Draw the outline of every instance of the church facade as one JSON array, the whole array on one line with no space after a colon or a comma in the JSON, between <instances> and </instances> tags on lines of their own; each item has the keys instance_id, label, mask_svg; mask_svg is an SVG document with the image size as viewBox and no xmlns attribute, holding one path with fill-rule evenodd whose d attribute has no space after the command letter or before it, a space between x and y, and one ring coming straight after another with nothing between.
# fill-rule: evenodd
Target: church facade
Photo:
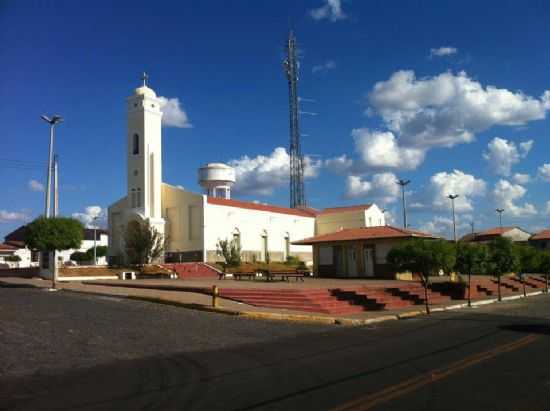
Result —
<instances>
[{"instance_id":1,"label":"church facade","mask_svg":"<svg viewBox=\"0 0 550 411\"><path fill-rule=\"evenodd\" d=\"M165 260L171 262L201 261L206 262L219 261L221 257L216 253L219 240L234 239L240 243L244 261L284 261L290 256L295 256L307 263L312 263L312 247L308 245L297 245L292 243L322 233L351 227L385 225L384 214L375 204L322 210L289 208L231 199L229 186L224 185L222 190L208 189L205 194L191 192L162 182L162 111L156 93L144 83L128 98L127 165L127 194L110 206L108 211L109 243L108 255L111 262L123 262L125 257L123 233L130 222L148 222L166 238ZM230 167L215 163L213 167Z\"/></svg>"}]
</instances>

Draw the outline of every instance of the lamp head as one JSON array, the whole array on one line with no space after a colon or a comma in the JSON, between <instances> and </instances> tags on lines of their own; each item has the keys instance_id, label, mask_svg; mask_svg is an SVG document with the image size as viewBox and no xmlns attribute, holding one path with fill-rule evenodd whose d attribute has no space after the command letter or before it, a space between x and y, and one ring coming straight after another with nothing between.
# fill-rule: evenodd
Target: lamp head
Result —
<instances>
[{"instance_id":1,"label":"lamp head","mask_svg":"<svg viewBox=\"0 0 550 411\"><path fill-rule=\"evenodd\" d=\"M54 125L59 123L63 121L63 119L61 116L57 115L55 115L50 118L49 117L45 115L41 115L41 118L45 121L51 125Z\"/></svg>"}]
</instances>

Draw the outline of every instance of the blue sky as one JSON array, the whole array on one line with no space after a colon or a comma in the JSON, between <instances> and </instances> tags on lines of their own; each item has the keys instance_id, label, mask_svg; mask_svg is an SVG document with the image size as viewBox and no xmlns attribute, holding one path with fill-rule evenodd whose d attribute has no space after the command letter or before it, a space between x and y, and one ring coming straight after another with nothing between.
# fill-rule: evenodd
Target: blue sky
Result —
<instances>
[{"instance_id":1,"label":"blue sky","mask_svg":"<svg viewBox=\"0 0 550 411\"><path fill-rule=\"evenodd\" d=\"M467 230L472 219L478 228L496 226L495 207L505 207L504 224L517 224L533 231L547 227L550 214L550 141L548 136L550 91L549 6L543 2L351 1L203 1L197 2L143 2L3 1L0 5L0 114L3 130L0 146L0 237L43 212L45 173L49 129L38 117L43 113L63 115L65 122L59 126L55 150L60 158L60 212L86 218L125 195L126 99L139 84L141 71L149 72L151 88L172 102L168 118L176 119L163 128L163 180L197 192L196 169L207 161L231 162L237 169L239 181L234 196L287 206L288 91L282 67L284 44L289 25L295 28L301 54L299 91L302 110L317 114L301 116L302 148L308 161L306 191L309 204L317 208L374 201L395 217L395 224L401 224L399 195L393 182L396 177L409 179L409 219L413 227L450 235L449 193L458 193L457 207L460 233Z\"/></svg>"}]
</instances>

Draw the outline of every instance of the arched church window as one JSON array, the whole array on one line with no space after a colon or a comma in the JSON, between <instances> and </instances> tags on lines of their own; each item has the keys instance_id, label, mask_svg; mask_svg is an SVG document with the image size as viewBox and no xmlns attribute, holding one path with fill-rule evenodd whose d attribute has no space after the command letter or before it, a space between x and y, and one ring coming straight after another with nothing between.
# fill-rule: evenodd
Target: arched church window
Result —
<instances>
[{"instance_id":1,"label":"arched church window","mask_svg":"<svg viewBox=\"0 0 550 411\"><path fill-rule=\"evenodd\" d=\"M130 202L131 200L131 207L134 208L136 207L136 202L135 189L131 189Z\"/></svg>"},{"instance_id":2,"label":"arched church window","mask_svg":"<svg viewBox=\"0 0 550 411\"><path fill-rule=\"evenodd\" d=\"M136 192L137 198L137 202L136 200L137 206L137 208L140 208L142 206L141 195L141 189L139 188L137 188L137 194Z\"/></svg>"},{"instance_id":3,"label":"arched church window","mask_svg":"<svg viewBox=\"0 0 550 411\"><path fill-rule=\"evenodd\" d=\"M133 155L138 155L139 153L139 136L137 133L133 135L133 147L132 151Z\"/></svg>"},{"instance_id":4,"label":"arched church window","mask_svg":"<svg viewBox=\"0 0 550 411\"><path fill-rule=\"evenodd\" d=\"M241 247L241 235L239 230L237 229L239 228L235 228L233 232L233 239L238 246L239 247Z\"/></svg>"},{"instance_id":5,"label":"arched church window","mask_svg":"<svg viewBox=\"0 0 550 411\"><path fill-rule=\"evenodd\" d=\"M290 237L288 232L286 232L284 238L284 260L287 261L290 255Z\"/></svg>"}]
</instances>

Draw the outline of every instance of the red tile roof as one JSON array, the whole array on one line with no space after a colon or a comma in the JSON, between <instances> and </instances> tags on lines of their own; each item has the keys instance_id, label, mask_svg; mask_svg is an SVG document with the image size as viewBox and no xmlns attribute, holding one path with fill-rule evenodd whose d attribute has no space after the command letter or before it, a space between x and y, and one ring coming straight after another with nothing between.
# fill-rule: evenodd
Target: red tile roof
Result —
<instances>
[{"instance_id":1,"label":"red tile roof","mask_svg":"<svg viewBox=\"0 0 550 411\"><path fill-rule=\"evenodd\" d=\"M533 235L530 239L531 240L550 240L550 229L545 229Z\"/></svg>"},{"instance_id":2,"label":"red tile roof","mask_svg":"<svg viewBox=\"0 0 550 411\"><path fill-rule=\"evenodd\" d=\"M325 208L319 213L320 215L352 211L365 210L369 209L372 205L373 204L362 204L360 205L347 206L339 207Z\"/></svg>"},{"instance_id":3,"label":"red tile roof","mask_svg":"<svg viewBox=\"0 0 550 411\"><path fill-rule=\"evenodd\" d=\"M368 240L391 238L410 238L414 237L423 238L429 238L434 239L439 237L426 233L418 231L399 228L391 226L378 226L376 227L366 227L345 229L332 233L317 236L294 242L292 244L301 245L310 245L319 243L343 241Z\"/></svg>"},{"instance_id":4,"label":"red tile roof","mask_svg":"<svg viewBox=\"0 0 550 411\"><path fill-rule=\"evenodd\" d=\"M225 199L213 197L207 197L207 202L210 204L241 208L246 209L250 209L269 212L276 213L306 217L314 217L318 214L317 210L309 208L290 208L244 201L229 199Z\"/></svg>"},{"instance_id":5,"label":"red tile roof","mask_svg":"<svg viewBox=\"0 0 550 411\"><path fill-rule=\"evenodd\" d=\"M1 243L0 246L0 251L14 251L18 250L18 248L14 246L5 243Z\"/></svg>"},{"instance_id":6,"label":"red tile roof","mask_svg":"<svg viewBox=\"0 0 550 411\"><path fill-rule=\"evenodd\" d=\"M501 235L518 227L497 227L489 229L488 229L484 231L477 233L478 236L488 236L492 235L496 236Z\"/></svg>"}]
</instances>

